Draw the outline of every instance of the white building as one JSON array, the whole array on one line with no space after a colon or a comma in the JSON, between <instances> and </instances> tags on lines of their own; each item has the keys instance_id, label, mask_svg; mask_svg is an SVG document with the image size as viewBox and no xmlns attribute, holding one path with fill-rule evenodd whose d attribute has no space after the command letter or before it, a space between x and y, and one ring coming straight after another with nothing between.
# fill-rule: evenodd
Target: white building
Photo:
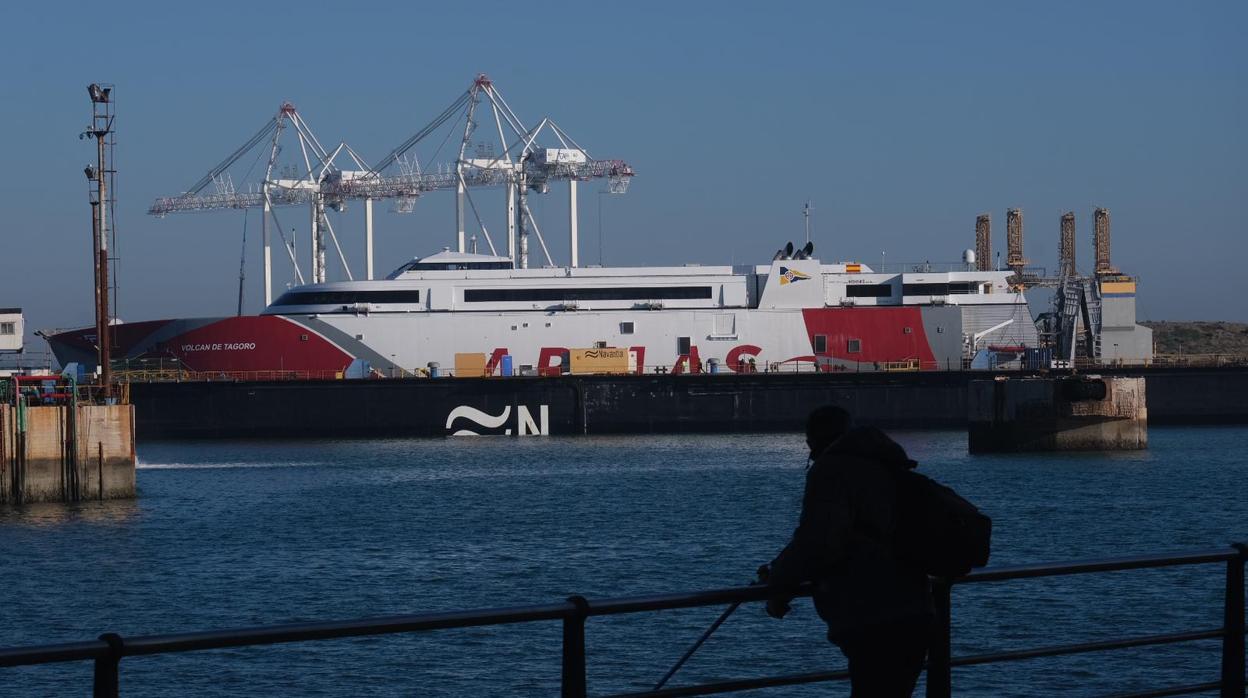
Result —
<instances>
[{"instance_id":1,"label":"white building","mask_svg":"<svg viewBox=\"0 0 1248 698\"><path fill-rule=\"evenodd\" d=\"M24 322L21 308L0 308L0 353L11 352L21 352L23 348Z\"/></svg>"}]
</instances>

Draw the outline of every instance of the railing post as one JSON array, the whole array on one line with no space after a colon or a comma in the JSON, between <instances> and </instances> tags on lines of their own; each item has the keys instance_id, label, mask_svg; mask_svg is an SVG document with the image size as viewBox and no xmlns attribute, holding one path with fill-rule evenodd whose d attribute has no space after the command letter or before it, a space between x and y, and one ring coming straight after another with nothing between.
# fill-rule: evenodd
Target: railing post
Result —
<instances>
[{"instance_id":1,"label":"railing post","mask_svg":"<svg viewBox=\"0 0 1248 698\"><path fill-rule=\"evenodd\" d=\"M568 598L568 602L574 605L574 611L563 619L563 641L561 694L562 698L585 698L587 694L585 646L585 621L588 615L589 603L583 596L575 595Z\"/></svg>"},{"instance_id":2,"label":"railing post","mask_svg":"<svg viewBox=\"0 0 1248 698\"><path fill-rule=\"evenodd\" d=\"M951 592L952 586L949 580L941 578L934 578L932 588L932 594L935 616L932 628L932 637L928 653L926 694L927 698L950 698L952 693L951 682Z\"/></svg>"},{"instance_id":3,"label":"railing post","mask_svg":"<svg viewBox=\"0 0 1248 698\"><path fill-rule=\"evenodd\" d=\"M1224 626L1221 683L1221 696L1225 698L1229 697L1242 698L1245 694L1245 563L1248 558L1248 545L1240 543L1233 546L1240 554L1227 562Z\"/></svg>"},{"instance_id":4,"label":"railing post","mask_svg":"<svg viewBox=\"0 0 1248 698\"><path fill-rule=\"evenodd\" d=\"M109 647L107 654L96 658L94 666L93 698L119 698L119 665L123 652L123 640L117 633L107 633L99 636L99 639L107 643Z\"/></svg>"}]
</instances>

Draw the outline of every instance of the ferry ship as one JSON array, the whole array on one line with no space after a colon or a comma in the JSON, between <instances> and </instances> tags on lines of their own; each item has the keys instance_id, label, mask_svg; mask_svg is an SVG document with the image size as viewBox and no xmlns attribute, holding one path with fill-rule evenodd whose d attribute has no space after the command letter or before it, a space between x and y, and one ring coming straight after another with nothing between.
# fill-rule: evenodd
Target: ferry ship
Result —
<instances>
[{"instance_id":1,"label":"ferry ship","mask_svg":"<svg viewBox=\"0 0 1248 698\"><path fill-rule=\"evenodd\" d=\"M285 372L289 375L356 378L425 375L550 375L582 371L628 373L921 370L959 369L986 346L1036 347L1041 344L1024 294L1010 284L1011 271L977 271L971 263L937 271L927 264L888 274L860 262L824 263L814 257L812 244L796 250L790 242L769 264L738 266L569 267L517 268L511 258L447 250L409 261L382 280L325 282L292 287L258 315L119 323L113 326L116 360L171 359L186 370L241 378L263 372ZM47 339L61 364L95 364L95 329L90 328L52 334ZM593 360L614 355L616 363Z\"/></svg>"}]
</instances>

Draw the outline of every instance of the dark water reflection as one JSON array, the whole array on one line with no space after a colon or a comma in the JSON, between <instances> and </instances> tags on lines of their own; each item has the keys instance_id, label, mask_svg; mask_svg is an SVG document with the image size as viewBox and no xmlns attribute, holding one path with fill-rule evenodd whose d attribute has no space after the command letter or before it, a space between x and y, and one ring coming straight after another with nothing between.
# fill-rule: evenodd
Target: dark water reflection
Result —
<instances>
[{"instance_id":1,"label":"dark water reflection","mask_svg":"<svg viewBox=\"0 0 1248 698\"><path fill-rule=\"evenodd\" d=\"M198 443L152 443L140 447L139 501L0 509L0 646L78 640L106 631L134 634L553 601L577 592L592 597L688 590L742 583L785 542L798 508L804 463L800 439L791 435ZM968 457L961 433L912 432L898 435L924 468L981 504L996 520L994 563L1005 564L1205 547L1248 538L1246 491L1248 428L1154 429L1148 453ZM559 627L554 623L128 660L122 666L124 695L554 695L559 675ZM978 652L1220 625L1221 569L1208 567L989 584L955 593L955 651ZM1157 648L957 670L958 695L1092 695L1217 678L1218 644L1205 642L1181 648ZM729 621L677 679L687 681L840 667L808 604L780 624L747 607ZM590 621L590 693L643 689L654 682L720 611L711 608ZM0 695L81 695L89 689L90 666L64 665L0 671ZM758 695L840 695L841 687L788 688Z\"/></svg>"}]
</instances>

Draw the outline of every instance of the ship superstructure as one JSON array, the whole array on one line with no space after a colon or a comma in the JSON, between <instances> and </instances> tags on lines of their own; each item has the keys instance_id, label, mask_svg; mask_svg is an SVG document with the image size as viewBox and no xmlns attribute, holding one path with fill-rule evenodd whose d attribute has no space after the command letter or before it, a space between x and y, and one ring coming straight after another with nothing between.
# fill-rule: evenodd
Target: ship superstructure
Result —
<instances>
[{"instance_id":1,"label":"ship superstructure","mask_svg":"<svg viewBox=\"0 0 1248 698\"><path fill-rule=\"evenodd\" d=\"M1039 345L1025 297L1009 288L1010 271L935 271L919 268L909 272L880 273L861 263L825 264L813 257L780 255L768 265L515 269L507 257L445 251L406 263L384 280L331 282L293 287L257 316L133 323L116 328L128 358L171 358L193 371L246 372L272 371L345 372L354 364L370 375L412 375L438 369L451 374L463 355L484 355L484 374L502 374L506 365L516 373L546 374L571 370L569 354L581 347L626 349L630 372L765 371L821 371L960 368L981 344ZM81 332L56 335L51 340L60 360L83 360L91 339Z\"/></svg>"}]
</instances>

